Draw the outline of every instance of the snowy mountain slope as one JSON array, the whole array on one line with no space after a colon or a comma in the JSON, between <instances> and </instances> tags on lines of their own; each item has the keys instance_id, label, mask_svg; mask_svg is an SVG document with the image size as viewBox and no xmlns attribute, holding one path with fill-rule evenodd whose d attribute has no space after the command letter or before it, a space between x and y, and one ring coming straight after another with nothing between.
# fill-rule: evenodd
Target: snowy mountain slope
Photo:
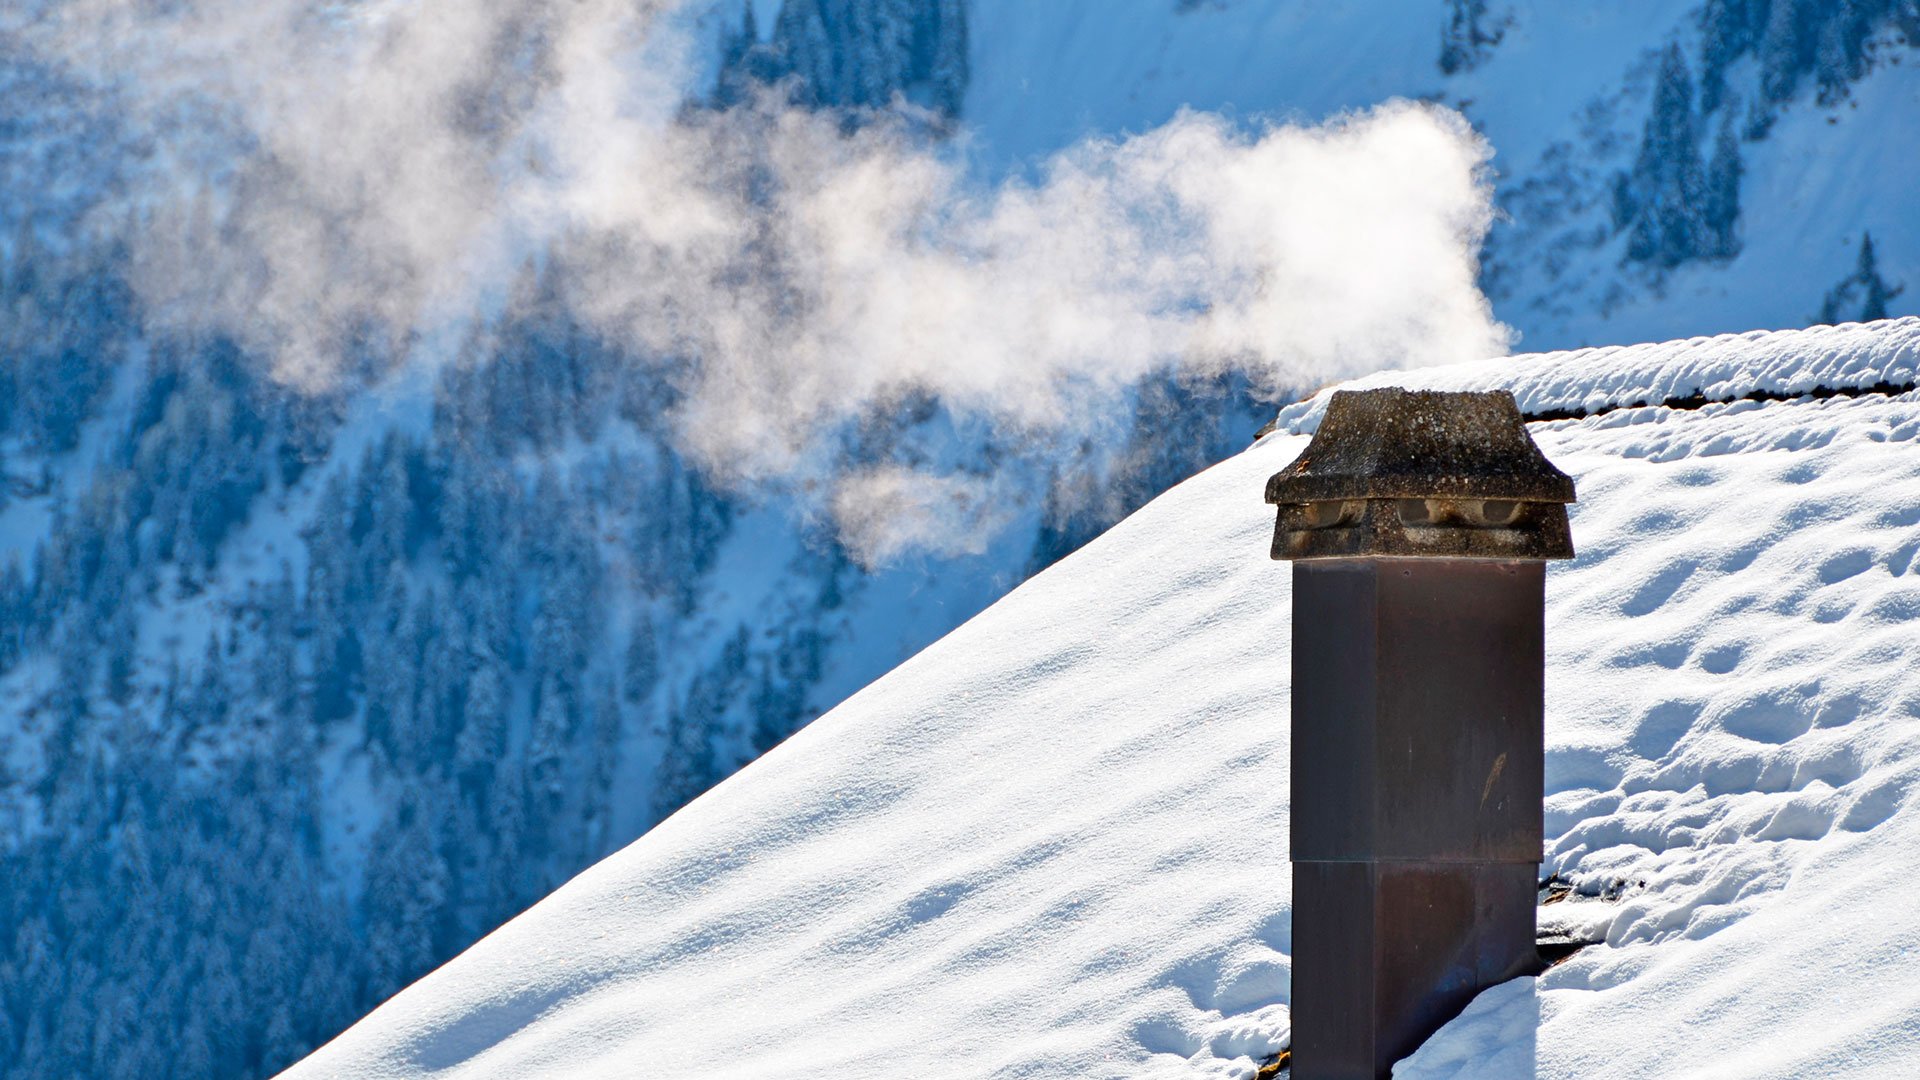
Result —
<instances>
[{"instance_id":1,"label":"snowy mountain slope","mask_svg":"<svg viewBox=\"0 0 1920 1080\"><path fill-rule=\"evenodd\" d=\"M1286 1041L1290 921L1286 851L1288 569L1267 560L1271 523L1261 484L1305 444L1292 426L1175 489L923 652L382 1008L288 1074L295 1077L694 1075L1245 1076ZM1400 1076L1890 1076L1920 1060L1920 961L1896 869L1920 854L1920 396L1909 392L1676 409L1653 405L1531 426L1545 452L1578 480L1574 562L1553 566L1548 587L1546 863L1574 892L1542 909L1542 923L1606 938L1543 976L1493 989L1398 1070ZM1913 321L1555 357L1523 357L1419 375L1419 385L1485 386L1506 375L1557 401L1603 397L1619 366L1686 384L1790 382L1795 367L1867 372L1912 349Z\"/></svg>"},{"instance_id":2,"label":"snowy mountain slope","mask_svg":"<svg viewBox=\"0 0 1920 1080\"><path fill-rule=\"evenodd\" d=\"M1696 84L1703 79L1711 46L1702 24L1710 11L1739 5L1639 1L1605 5L1511 2L1482 5L1499 37L1476 61L1448 75L1438 63L1448 5L1406 0L1363 5L1249 0L1022 3L1018 0L978 0L971 16L974 62L964 113L989 161L1016 166L1086 134L1143 130L1188 107L1244 117L1319 118L1395 96L1434 99L1460 108L1491 141L1504 220L1490 239L1488 285L1497 312L1535 350L1816 322L1823 294L1850 271L1864 230L1872 232L1891 281L1920 281L1920 222L1909 199L1910 178L1920 166L1920 58L1913 53L1920 17L1897 4L1848 4L1848 10L1879 13L1871 60L1843 95L1826 101L1810 71L1780 103L1764 100L1762 63L1747 54L1726 67L1724 102L1709 114L1702 92L1691 99L1693 134L1704 160L1722 123L1738 129L1740 253L1654 273L1625 259L1625 237L1610 217L1614 174L1631 169L1651 108L1661 48L1677 44ZM1813 37L1840 6L1819 5L1803 12ZM1909 291L1897 310L1915 311L1920 295ZM1765 24L1772 5L1746 4Z\"/></svg>"},{"instance_id":3,"label":"snowy mountain slope","mask_svg":"<svg viewBox=\"0 0 1920 1080\"><path fill-rule=\"evenodd\" d=\"M1920 223L1910 211L1909 180L1920 163L1920 56L1908 53L1903 63L1893 58L1854 85L1849 100L1827 107L1805 100L1788 105L1763 140L1742 144L1746 172L1741 189L1741 251L1728 262L1690 262L1656 283L1619 273L1620 246L1616 240L1568 260L1588 264L1550 277L1543 270L1558 237L1598 227L1598 209L1581 219L1537 227L1536 237L1501 239L1497 260L1524 246L1535 250L1515 261L1532 264L1533 284L1514 288L1508 308L1522 325L1539 322L1527 345L1561 347L1673 335L1728 332L1759 326L1794 326L1818 322L1821 296L1852 269L1863 232L1891 256L1889 276L1899 282L1920 281ZM1896 314L1920 310L1911 293L1899 299Z\"/></svg>"},{"instance_id":4,"label":"snowy mountain slope","mask_svg":"<svg viewBox=\"0 0 1920 1080\"><path fill-rule=\"evenodd\" d=\"M1157 0L1069 0L1037 7L1014 0L978 0L969 25L976 53L965 111L991 150L1011 161L1034 157L1087 133L1145 129L1163 122L1182 109L1228 109L1243 116L1324 116L1398 96L1463 99L1504 160L1531 161L1564 132L1569 116L1617 83L1653 41L1684 28L1687 9L1664 0L1639 0L1603 8L1546 4L1499 5L1515 22L1479 68L1448 77L1437 64L1447 5L1419 0L1390 0L1361 7L1329 2L1161 2ZM1581 64L1563 62L1577 49Z\"/></svg>"}]
</instances>

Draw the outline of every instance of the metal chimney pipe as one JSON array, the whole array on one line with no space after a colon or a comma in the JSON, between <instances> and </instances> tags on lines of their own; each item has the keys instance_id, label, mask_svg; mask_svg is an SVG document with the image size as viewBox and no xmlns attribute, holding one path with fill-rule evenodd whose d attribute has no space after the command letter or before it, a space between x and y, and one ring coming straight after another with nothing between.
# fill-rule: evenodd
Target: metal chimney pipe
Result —
<instances>
[{"instance_id":1,"label":"metal chimney pipe","mask_svg":"<svg viewBox=\"0 0 1920 1080\"><path fill-rule=\"evenodd\" d=\"M1573 557L1565 504L1575 500L1574 485L1533 444L1511 394L1377 390L1334 393L1316 435L1300 457L1269 480L1265 499L1279 507L1272 556L1293 562L1291 859L1293 864L1292 1073L1294 1080L1379 1079L1485 988L1536 969L1535 916L1543 798L1544 560Z\"/></svg>"}]
</instances>

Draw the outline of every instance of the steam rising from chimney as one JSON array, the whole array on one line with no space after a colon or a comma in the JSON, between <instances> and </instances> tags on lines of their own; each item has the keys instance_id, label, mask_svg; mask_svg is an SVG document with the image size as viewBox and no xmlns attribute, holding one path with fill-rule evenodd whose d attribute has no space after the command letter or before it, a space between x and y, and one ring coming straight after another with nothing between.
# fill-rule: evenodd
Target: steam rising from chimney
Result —
<instances>
[{"instance_id":1,"label":"steam rising from chimney","mask_svg":"<svg viewBox=\"0 0 1920 1080\"><path fill-rule=\"evenodd\" d=\"M1260 389L1305 387L1381 367L1457 361L1503 352L1510 339L1475 286L1477 251L1491 220L1486 145L1455 112L1399 101L1311 126L1245 126L1191 111L1150 132L1069 146L1024 179L984 182L969 170L965 142L932 144L903 123L876 122L851 132L835 117L789 107L776 94L724 112L687 108L702 76L694 10L672 0L458 0L313 3L309 0L73 0L21 31L27 44L93 85L154 149L130 195L134 281L155 323L226 330L296 386L325 386L341 376L353 343L384 339L415 363L444 362L443 343L499 310L525 265L551 259L567 306L638 358L672 372L683 392L671 422L682 448L724 481L823 479L827 506L864 556L946 541L896 509L966 482L882 472L828 476L830 436L849 420L908 393L934 396L956 416L1014 433L1071 431L1149 371L1245 372Z\"/></svg>"}]
</instances>

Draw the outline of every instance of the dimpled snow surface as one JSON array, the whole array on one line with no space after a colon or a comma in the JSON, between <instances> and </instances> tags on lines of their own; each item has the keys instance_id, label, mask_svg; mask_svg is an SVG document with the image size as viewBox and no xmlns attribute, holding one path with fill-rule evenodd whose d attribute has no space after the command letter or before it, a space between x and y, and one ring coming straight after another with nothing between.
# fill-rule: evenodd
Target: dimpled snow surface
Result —
<instances>
[{"instance_id":1,"label":"dimpled snow surface","mask_svg":"<svg viewBox=\"0 0 1920 1080\"><path fill-rule=\"evenodd\" d=\"M294 1077L1245 1077L1288 1040L1288 567L1268 560L1272 518L1261 487L1302 448L1325 396L1287 410L1275 435L1178 487L948 636L372 1014L291 1072ZM1602 941L1546 972L1490 990L1395 1071L1398 1078L1920 1076L1920 641L1920 398L1910 391L1669 409L1640 400L1911 383L1920 319L1897 322L1499 360L1366 381L1463 388L1515 386L1525 407L1616 407L1601 415L1529 425L1538 443L1580 486L1572 523L1579 557L1549 570L1545 866L1573 891L1541 909L1541 924Z\"/></svg>"}]
</instances>

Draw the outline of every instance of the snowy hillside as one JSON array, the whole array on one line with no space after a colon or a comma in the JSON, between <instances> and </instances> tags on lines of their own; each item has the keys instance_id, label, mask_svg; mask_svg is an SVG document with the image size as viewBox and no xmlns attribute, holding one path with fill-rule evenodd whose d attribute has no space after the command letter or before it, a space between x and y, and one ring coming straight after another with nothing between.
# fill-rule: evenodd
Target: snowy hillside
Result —
<instances>
[{"instance_id":1,"label":"snowy hillside","mask_svg":"<svg viewBox=\"0 0 1920 1080\"><path fill-rule=\"evenodd\" d=\"M1497 312L1532 351L1816 322L1826 293L1853 271L1863 231L1873 234L1888 282L1920 282L1920 222L1912 211L1909 179L1920 166L1920 9L1904 2L1683 4L1646 0L1600 5L1467 0L1351 4L1238 0L1073 0L1037 5L1017 0L977 0L971 25L976 55L964 113L992 161L1022 162L1087 132L1139 131L1186 109L1225 110L1238 116L1321 117L1400 95L1459 107L1491 140L1504 220L1489 242L1487 286ZM1615 219L1615 177L1640 171L1648 137L1662 153L1675 153L1683 127L1704 188L1722 130L1734 133L1735 254L1688 250L1672 270L1630 256L1630 229ZM1484 44L1464 50L1451 73L1441 67L1450 12L1471 12ZM1658 116L1663 51L1676 45L1686 91ZM1920 310L1920 294L1911 291L1893 305L1894 314ZM1691 190L1689 202L1710 203L1706 190Z\"/></svg>"},{"instance_id":2,"label":"snowy hillside","mask_svg":"<svg viewBox=\"0 0 1920 1080\"><path fill-rule=\"evenodd\" d=\"M1184 483L949 635L382 1008L292 1072L291 1077L556 1076L1152 1076L1247 1077L1288 1038L1288 567L1271 562L1263 480L1299 453L1311 407L1251 449ZM1542 907L1541 923L1605 938L1542 976L1496 987L1398 1069L1396 1077L1895 1076L1920 1061L1920 945L1901 868L1920 858L1920 403L1920 319L1497 361L1417 373L1422 387L1517 386L1523 401L1580 402L1598 415L1530 425L1548 457L1578 480L1574 562L1553 565L1548 582L1546 863L1571 892ZM1640 404L1649 389L1799 390L1816 381L1840 396L1679 407ZM1862 388L1904 381L1894 396Z\"/></svg>"}]
</instances>

